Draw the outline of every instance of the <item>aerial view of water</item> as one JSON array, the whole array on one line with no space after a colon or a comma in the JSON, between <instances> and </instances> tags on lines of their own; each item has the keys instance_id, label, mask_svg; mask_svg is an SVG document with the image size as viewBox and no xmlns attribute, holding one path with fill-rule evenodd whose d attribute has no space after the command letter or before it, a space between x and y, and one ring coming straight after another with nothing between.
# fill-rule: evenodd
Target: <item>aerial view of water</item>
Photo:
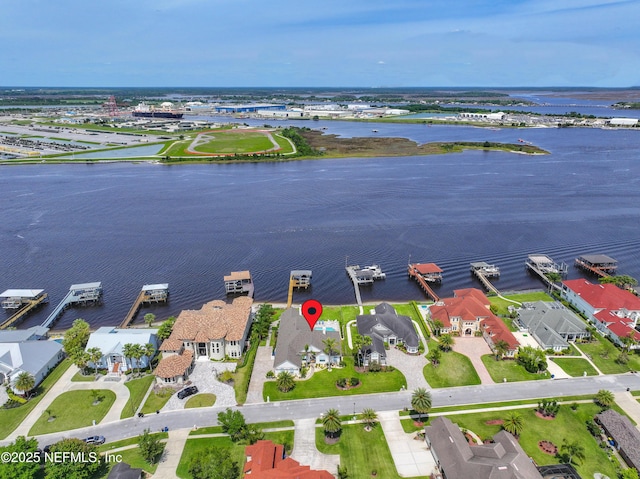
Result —
<instances>
[{"instance_id":1,"label":"aerial view of water","mask_svg":"<svg viewBox=\"0 0 640 479\"><path fill-rule=\"evenodd\" d=\"M571 264L578 254L605 253L619 260L619 273L640 277L640 132L631 130L569 129L504 129L497 131L471 127L377 124L375 134L368 123L299 121L302 126L327 127L327 132L347 136L404 136L419 142L455 140L517 142L520 137L552 152L547 156L531 156L499 152L470 151L458 154L415 157L331 159L279 163L182 165L134 164L15 166L2 168L0 177L3 211L0 227L0 291L12 288L43 288L51 301L18 325L22 328L41 323L74 283L101 281L105 292L102 306L67 310L53 329L67 328L77 316L88 320L93 327L120 324L144 283L170 283L170 303L142 310L138 318L151 311L160 319L224 296L223 275L248 268L253 274L257 301L285 302L290 269L312 269L312 290L294 294L295 303L313 297L328 305L354 303L353 289L344 270L345 262L364 264L380 263L388 278L362 290L363 301L424 299L422 291L406 276L406 262L436 262L445 272L439 295L451 295L454 289L481 286L469 273L470 261L487 261L501 267L502 277L494 283L502 291L542 288L542 283L526 273L524 263L529 253L542 253L570 264L569 277L582 276Z\"/></svg>"}]
</instances>

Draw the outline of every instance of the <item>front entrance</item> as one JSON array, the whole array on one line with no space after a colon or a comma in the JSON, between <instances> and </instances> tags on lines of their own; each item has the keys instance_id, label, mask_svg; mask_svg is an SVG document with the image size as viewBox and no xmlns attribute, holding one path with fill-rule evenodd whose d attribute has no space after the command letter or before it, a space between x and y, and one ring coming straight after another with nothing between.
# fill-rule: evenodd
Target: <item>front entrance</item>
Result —
<instances>
[{"instance_id":1,"label":"front entrance","mask_svg":"<svg viewBox=\"0 0 640 479\"><path fill-rule=\"evenodd\" d=\"M472 334L472 330L471 328L467 328L465 331L465 336L471 336Z\"/></svg>"},{"instance_id":2,"label":"front entrance","mask_svg":"<svg viewBox=\"0 0 640 479\"><path fill-rule=\"evenodd\" d=\"M207 356L207 350L206 343L196 343L198 344L197 349L198 356Z\"/></svg>"}]
</instances>

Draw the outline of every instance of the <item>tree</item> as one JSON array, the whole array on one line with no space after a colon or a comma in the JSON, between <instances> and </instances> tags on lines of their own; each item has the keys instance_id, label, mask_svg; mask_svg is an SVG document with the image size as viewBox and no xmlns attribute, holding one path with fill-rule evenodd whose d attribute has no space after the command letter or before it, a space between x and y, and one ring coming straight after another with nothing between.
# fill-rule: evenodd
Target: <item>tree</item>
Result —
<instances>
[{"instance_id":1,"label":"tree","mask_svg":"<svg viewBox=\"0 0 640 479\"><path fill-rule=\"evenodd\" d=\"M159 436L155 435L151 435L149 429L145 429L142 435L138 436L138 445L141 455L146 462L153 465L159 458L164 448L164 447L160 440Z\"/></svg>"},{"instance_id":2,"label":"tree","mask_svg":"<svg viewBox=\"0 0 640 479\"><path fill-rule=\"evenodd\" d=\"M37 461L26 461L2 461L0 468L0 479L31 479L38 476L40 465ZM4 447L0 447L0 456L3 453L35 453L38 448L38 441L33 438L28 439L23 436L18 436L14 442Z\"/></svg>"},{"instance_id":3,"label":"tree","mask_svg":"<svg viewBox=\"0 0 640 479\"><path fill-rule=\"evenodd\" d=\"M585 449L583 445L579 441L575 440L569 443L565 437L561 446L560 449L567 457L567 462L570 464L575 456L576 459L581 461L585 459Z\"/></svg>"},{"instance_id":4,"label":"tree","mask_svg":"<svg viewBox=\"0 0 640 479\"><path fill-rule=\"evenodd\" d=\"M371 408L367 408L362 411L362 419L365 425L365 430L370 431L374 427L377 422L378 417L376 411Z\"/></svg>"},{"instance_id":5,"label":"tree","mask_svg":"<svg viewBox=\"0 0 640 479\"><path fill-rule=\"evenodd\" d=\"M340 479L349 479L350 477L346 466L337 465L337 478Z\"/></svg>"},{"instance_id":6,"label":"tree","mask_svg":"<svg viewBox=\"0 0 640 479\"><path fill-rule=\"evenodd\" d=\"M72 453L77 456L81 456L83 454L86 459L83 461L49 461L45 462L45 479L87 479L93 476L101 466L97 447L86 443L80 439L73 438L71 439L64 439L50 446L50 453Z\"/></svg>"},{"instance_id":7,"label":"tree","mask_svg":"<svg viewBox=\"0 0 640 479\"><path fill-rule=\"evenodd\" d=\"M547 365L545 352L543 350L529 346L521 346L518 350L517 359L519 363L523 365L528 372L533 373L537 373L547 369Z\"/></svg>"},{"instance_id":8,"label":"tree","mask_svg":"<svg viewBox=\"0 0 640 479\"><path fill-rule=\"evenodd\" d=\"M442 329L444 325L442 322L442 321L435 319L432 323L433 330L433 334L436 336L440 336L441 332Z\"/></svg>"},{"instance_id":9,"label":"tree","mask_svg":"<svg viewBox=\"0 0 640 479\"><path fill-rule=\"evenodd\" d=\"M176 320L176 319L173 315L166 320L164 320L158 329L157 337L159 341L163 341L169 337L171 333Z\"/></svg>"},{"instance_id":10,"label":"tree","mask_svg":"<svg viewBox=\"0 0 640 479\"><path fill-rule=\"evenodd\" d=\"M87 352L90 361L94 364L95 372L96 376L98 374L98 370L99 362L101 361L102 357L102 351L97 347L93 347L89 349L88 348Z\"/></svg>"},{"instance_id":11,"label":"tree","mask_svg":"<svg viewBox=\"0 0 640 479\"><path fill-rule=\"evenodd\" d=\"M94 405L95 404L99 403L103 397L100 394L99 390L95 389L89 390L92 397Z\"/></svg>"},{"instance_id":12,"label":"tree","mask_svg":"<svg viewBox=\"0 0 640 479\"><path fill-rule=\"evenodd\" d=\"M146 343L146 344L142 346L143 352L144 357L146 357L148 362L149 368L150 371L151 369L151 361L155 353L155 348L153 344L151 343Z\"/></svg>"},{"instance_id":13,"label":"tree","mask_svg":"<svg viewBox=\"0 0 640 479\"><path fill-rule=\"evenodd\" d=\"M151 313L148 313L144 315L144 322L146 323L147 327L151 327L152 323L154 322L156 317L155 314Z\"/></svg>"},{"instance_id":14,"label":"tree","mask_svg":"<svg viewBox=\"0 0 640 479\"><path fill-rule=\"evenodd\" d=\"M66 331L64 336L63 343L64 350L66 351L69 356L74 356L80 351L84 350L89 338L90 332L89 324L81 318L74 320L71 328Z\"/></svg>"},{"instance_id":15,"label":"tree","mask_svg":"<svg viewBox=\"0 0 640 479\"><path fill-rule=\"evenodd\" d=\"M419 413L419 422L422 422L422 415L428 413L431 408L432 404L432 400L431 395L425 388L418 388L413 391L411 402L411 406L415 411Z\"/></svg>"},{"instance_id":16,"label":"tree","mask_svg":"<svg viewBox=\"0 0 640 479\"><path fill-rule=\"evenodd\" d=\"M617 275L613 276L602 277L598 279L601 284L614 284L622 289L629 289L634 287L638 285L638 280L630 276L626 275Z\"/></svg>"},{"instance_id":17,"label":"tree","mask_svg":"<svg viewBox=\"0 0 640 479\"><path fill-rule=\"evenodd\" d=\"M442 334L439 338L439 347L444 351L450 351L454 343L454 339L451 335L451 334L446 333L448 334Z\"/></svg>"},{"instance_id":18,"label":"tree","mask_svg":"<svg viewBox=\"0 0 640 479\"><path fill-rule=\"evenodd\" d=\"M132 360L135 353L134 350L134 344L130 343L127 343L123 345L122 350L122 354L125 360L125 367L126 365L128 370L129 368L133 369L133 362ZM128 364L127 360L129 360Z\"/></svg>"},{"instance_id":19,"label":"tree","mask_svg":"<svg viewBox=\"0 0 640 479\"><path fill-rule=\"evenodd\" d=\"M624 352L628 352L631 348L633 346L637 344L637 342L636 335L634 330L632 330L626 335L619 338L623 345L625 350Z\"/></svg>"},{"instance_id":20,"label":"tree","mask_svg":"<svg viewBox=\"0 0 640 479\"><path fill-rule=\"evenodd\" d=\"M522 432L524 428L524 421L521 415L514 411L511 411L503 422L503 429L508 432L512 434L516 437L519 437Z\"/></svg>"},{"instance_id":21,"label":"tree","mask_svg":"<svg viewBox=\"0 0 640 479\"><path fill-rule=\"evenodd\" d=\"M198 451L191 460L188 467L188 471L193 479L209 479L213 478L220 479L237 479L240 475L241 471L237 462L232 459L233 457L229 448L212 448L210 449Z\"/></svg>"},{"instance_id":22,"label":"tree","mask_svg":"<svg viewBox=\"0 0 640 479\"><path fill-rule=\"evenodd\" d=\"M325 436L332 438L339 434L342 428L341 423L340 414L338 410L334 408L327 410L322 419L323 429L324 427Z\"/></svg>"},{"instance_id":23,"label":"tree","mask_svg":"<svg viewBox=\"0 0 640 479\"><path fill-rule=\"evenodd\" d=\"M557 400L551 399L544 399L538 402L538 412L546 417L555 417L560 407L557 402Z\"/></svg>"},{"instance_id":24,"label":"tree","mask_svg":"<svg viewBox=\"0 0 640 479\"><path fill-rule=\"evenodd\" d=\"M276 385L279 390L284 393L291 391L295 387L295 383L294 378L292 374L286 371L283 371L278 374L276 381Z\"/></svg>"},{"instance_id":25,"label":"tree","mask_svg":"<svg viewBox=\"0 0 640 479\"><path fill-rule=\"evenodd\" d=\"M560 273L554 272L547 272L549 273L545 273L545 275L549 281L553 282L554 283L560 282L562 280L562 276Z\"/></svg>"},{"instance_id":26,"label":"tree","mask_svg":"<svg viewBox=\"0 0 640 479\"><path fill-rule=\"evenodd\" d=\"M497 341L494 345L494 351L495 357L497 361L503 358L505 354L509 351L509 345L506 341L501 339Z\"/></svg>"},{"instance_id":27,"label":"tree","mask_svg":"<svg viewBox=\"0 0 640 479\"><path fill-rule=\"evenodd\" d=\"M26 397L28 393L35 387L35 380L34 376L29 373L30 372L22 371L17 377L14 387L17 390L22 391L24 397Z\"/></svg>"},{"instance_id":28,"label":"tree","mask_svg":"<svg viewBox=\"0 0 640 479\"><path fill-rule=\"evenodd\" d=\"M594 399L596 403L605 409L609 409L613 405L615 400L612 392L607 390L602 389L599 390Z\"/></svg>"},{"instance_id":29,"label":"tree","mask_svg":"<svg viewBox=\"0 0 640 479\"><path fill-rule=\"evenodd\" d=\"M438 348L432 348L427 355L427 359L430 361L433 366L437 366L439 364L441 357L442 353L440 349Z\"/></svg>"},{"instance_id":30,"label":"tree","mask_svg":"<svg viewBox=\"0 0 640 479\"><path fill-rule=\"evenodd\" d=\"M79 350L70 356L73 363L84 373L84 371L87 367L88 363L91 359L89 353L83 350Z\"/></svg>"},{"instance_id":31,"label":"tree","mask_svg":"<svg viewBox=\"0 0 640 479\"><path fill-rule=\"evenodd\" d=\"M633 468L627 468L629 469L624 469L621 473L620 478L623 479L639 479L639 477L637 469Z\"/></svg>"},{"instance_id":32,"label":"tree","mask_svg":"<svg viewBox=\"0 0 640 479\"><path fill-rule=\"evenodd\" d=\"M230 436L233 442L238 442L244 438L247 425L243 414L239 411L228 408L224 411L217 414L218 421L222 427L222 431Z\"/></svg>"},{"instance_id":33,"label":"tree","mask_svg":"<svg viewBox=\"0 0 640 479\"><path fill-rule=\"evenodd\" d=\"M332 363L332 358L337 352L336 347L337 349L337 340L333 338L327 338L323 340L323 345L324 343L325 347L323 350L329 357L329 363L328 361L329 370L331 369Z\"/></svg>"}]
</instances>

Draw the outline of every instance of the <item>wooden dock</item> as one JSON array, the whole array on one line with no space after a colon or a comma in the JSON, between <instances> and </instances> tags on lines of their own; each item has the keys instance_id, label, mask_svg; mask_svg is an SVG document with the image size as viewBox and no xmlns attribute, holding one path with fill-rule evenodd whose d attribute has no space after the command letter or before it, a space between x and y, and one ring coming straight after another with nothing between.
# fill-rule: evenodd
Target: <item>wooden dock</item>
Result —
<instances>
[{"instance_id":1,"label":"wooden dock","mask_svg":"<svg viewBox=\"0 0 640 479\"><path fill-rule=\"evenodd\" d=\"M52 323L56 321L69 306L76 304L84 305L91 304L99 304L102 293L102 286L100 282L96 282L94 283L88 283L72 285L68 293L45 320L41 325L43 327L50 327Z\"/></svg>"},{"instance_id":2,"label":"wooden dock","mask_svg":"<svg viewBox=\"0 0 640 479\"><path fill-rule=\"evenodd\" d=\"M551 273L558 274L562 276L566 275L568 268L566 264L557 264L549 257L545 255L531 254L528 257L525 263L526 268L535 274L550 288L561 290L561 286L548 278L547 274Z\"/></svg>"},{"instance_id":3,"label":"wooden dock","mask_svg":"<svg viewBox=\"0 0 640 479\"><path fill-rule=\"evenodd\" d=\"M226 294L248 294L249 297L253 297L254 292L254 288L250 271L242 271L236 272L232 271L230 275L224 275L225 290Z\"/></svg>"},{"instance_id":4,"label":"wooden dock","mask_svg":"<svg viewBox=\"0 0 640 479\"><path fill-rule=\"evenodd\" d=\"M302 288L307 289L311 284L312 270L294 270L290 272L289 286L288 291L287 308L291 307L293 299L293 292L294 288Z\"/></svg>"},{"instance_id":5,"label":"wooden dock","mask_svg":"<svg viewBox=\"0 0 640 479\"><path fill-rule=\"evenodd\" d=\"M412 264L408 264L408 275L412 278L416 280L427 296L434 300L435 302L439 301L439 297L429 285L427 281L436 282L441 282L442 278L442 271L438 266L433 263L421 264L416 263Z\"/></svg>"},{"instance_id":6,"label":"wooden dock","mask_svg":"<svg viewBox=\"0 0 640 479\"><path fill-rule=\"evenodd\" d=\"M5 321L0 325L0 330L8 328L19 321L30 312L35 308L40 305L47 301L48 296L46 293L42 293L33 299L30 299L23 303L23 306Z\"/></svg>"},{"instance_id":7,"label":"wooden dock","mask_svg":"<svg viewBox=\"0 0 640 479\"><path fill-rule=\"evenodd\" d=\"M346 270L353 284L355 292L356 301L358 306L362 307L362 301L360 292L359 287L361 278L359 278L355 270L359 270L359 266L346 266ZM372 276L368 282L364 284L370 284L374 282Z\"/></svg>"},{"instance_id":8,"label":"wooden dock","mask_svg":"<svg viewBox=\"0 0 640 479\"><path fill-rule=\"evenodd\" d=\"M120 325L119 328L126 328L133 321L143 303L153 303L166 302L168 298L168 284L155 284L151 285L144 285L125 318Z\"/></svg>"},{"instance_id":9,"label":"wooden dock","mask_svg":"<svg viewBox=\"0 0 640 479\"><path fill-rule=\"evenodd\" d=\"M601 277L607 277L616 272L618 265L616 260L608 256L600 254L594 255L583 255L575 259L575 266L589 272Z\"/></svg>"},{"instance_id":10,"label":"wooden dock","mask_svg":"<svg viewBox=\"0 0 640 479\"><path fill-rule=\"evenodd\" d=\"M500 273L499 268L494 265L491 265L485 262L474 262L470 264L470 270L481 282L485 288L485 289L498 295L500 294L496 287L490 282L489 277L499 277Z\"/></svg>"}]
</instances>

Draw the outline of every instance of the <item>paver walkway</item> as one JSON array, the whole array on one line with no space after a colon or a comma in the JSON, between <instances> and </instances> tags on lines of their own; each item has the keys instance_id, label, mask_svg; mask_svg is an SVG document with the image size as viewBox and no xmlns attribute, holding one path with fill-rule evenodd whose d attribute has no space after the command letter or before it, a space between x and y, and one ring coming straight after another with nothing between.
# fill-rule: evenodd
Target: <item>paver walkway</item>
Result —
<instances>
[{"instance_id":1,"label":"paver walkway","mask_svg":"<svg viewBox=\"0 0 640 479\"><path fill-rule=\"evenodd\" d=\"M435 469L435 462L432 455L428 449L424 440L415 440L415 433L405 433L400 422L398 411L386 411L378 414L378 417L391 453L398 474L402 477L429 476Z\"/></svg>"},{"instance_id":2,"label":"paver walkway","mask_svg":"<svg viewBox=\"0 0 640 479\"><path fill-rule=\"evenodd\" d=\"M272 349L269 345L269 343L272 331L270 330L267 340L267 345L258 347L249 385L246 402L248 404L260 403L264 402L263 397L263 388L266 378L266 374L269 370L273 370L274 364L274 357L272 357Z\"/></svg>"},{"instance_id":3,"label":"paver walkway","mask_svg":"<svg viewBox=\"0 0 640 479\"><path fill-rule=\"evenodd\" d=\"M337 472L337 467L340 463L340 455L329 455L321 453L317 450L315 443L315 432L316 426L314 417L310 419L295 420L294 437L294 445L291 457L296 460L301 464L308 465L313 469L318 470L326 470L333 474Z\"/></svg>"},{"instance_id":4,"label":"paver walkway","mask_svg":"<svg viewBox=\"0 0 640 479\"><path fill-rule=\"evenodd\" d=\"M230 407L236 405L235 392L232 386L221 382L216 379L218 373L228 370L235 371L236 363L213 362L208 359L204 361L196 361L193 371L189 376L189 381L198 388L198 393L210 393L215 394L216 398L215 407ZM184 408L188 398L179 399L175 393L167 402L161 410L164 411L180 410Z\"/></svg>"},{"instance_id":5,"label":"paver walkway","mask_svg":"<svg viewBox=\"0 0 640 479\"><path fill-rule=\"evenodd\" d=\"M169 436L161 460L153 477L155 479L173 479L177 478L176 471L178 466L191 429L186 428L173 431L169 431Z\"/></svg>"},{"instance_id":6,"label":"paver walkway","mask_svg":"<svg viewBox=\"0 0 640 479\"><path fill-rule=\"evenodd\" d=\"M491 350L483 338L479 337L456 337L455 342L453 346L453 350L466 356L470 359L472 364L479 376L482 384L493 384L494 382L481 359L481 356L487 354L492 354Z\"/></svg>"},{"instance_id":7,"label":"paver walkway","mask_svg":"<svg viewBox=\"0 0 640 479\"><path fill-rule=\"evenodd\" d=\"M422 387L429 387L424 376L423 371L424 366L429 362L422 354L412 355L406 354L399 350L393 347L385 352L387 352L387 363L393 366L404 374L407 381L407 390L413 390Z\"/></svg>"}]
</instances>

